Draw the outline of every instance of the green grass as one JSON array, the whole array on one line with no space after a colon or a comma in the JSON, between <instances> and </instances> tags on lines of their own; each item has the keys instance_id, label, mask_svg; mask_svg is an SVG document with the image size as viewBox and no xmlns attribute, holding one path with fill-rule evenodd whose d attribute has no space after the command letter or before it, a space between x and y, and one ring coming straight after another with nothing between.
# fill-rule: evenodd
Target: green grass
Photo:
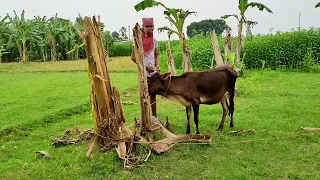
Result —
<instances>
[{"instance_id":1,"label":"green grass","mask_svg":"<svg viewBox=\"0 0 320 180\"><path fill-rule=\"evenodd\" d=\"M66 72L16 72L12 71L5 73L0 73L0 110L0 179L173 179L280 179L284 178L295 179L319 179L320 134L310 134L302 131L300 127L320 127L320 94L320 74L312 73L269 71L246 71L246 76L238 79L237 86L242 96L235 98L235 130L244 129L256 129L257 133L240 136L229 134L230 130L227 121L222 134L216 131L221 118L221 105L200 105L200 133L212 135L213 145L179 144L169 151L161 155L152 154L145 166L128 171L123 170L122 163L114 151L104 154L95 149L93 158L89 161L85 156L89 142L83 142L70 146L55 148L51 146L53 138L63 135L64 130L78 127L82 129L93 129L93 120L90 113L90 89L86 71ZM110 74L112 82L119 90L121 94L130 93L131 97L122 97L122 101L133 101L138 105L125 105L124 110L129 125L134 122L134 117L139 117L139 101L137 81L137 73L125 69L115 70ZM186 129L185 113L182 106L161 97L157 97L158 113L161 120L168 116L174 134L184 134ZM34 151L47 150L54 158L49 160L38 158ZM192 122L192 133L196 128Z\"/></svg>"}]
</instances>

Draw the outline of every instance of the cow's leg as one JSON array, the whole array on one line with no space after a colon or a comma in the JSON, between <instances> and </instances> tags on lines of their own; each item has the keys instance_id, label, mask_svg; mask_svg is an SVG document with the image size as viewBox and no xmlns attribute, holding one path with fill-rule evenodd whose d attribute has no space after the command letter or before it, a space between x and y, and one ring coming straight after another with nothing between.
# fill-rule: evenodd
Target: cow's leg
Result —
<instances>
[{"instance_id":1,"label":"cow's leg","mask_svg":"<svg viewBox=\"0 0 320 180\"><path fill-rule=\"evenodd\" d=\"M224 123L226 118L226 116L228 112L228 106L226 98L226 97L225 95L221 101L221 104L223 109L223 113L221 122L219 126L218 131L222 131L223 127L224 127Z\"/></svg>"},{"instance_id":2,"label":"cow's leg","mask_svg":"<svg viewBox=\"0 0 320 180\"><path fill-rule=\"evenodd\" d=\"M186 109L187 123L187 125L186 134L190 134L191 130L190 126L190 122L191 110L191 106L187 106Z\"/></svg>"},{"instance_id":3,"label":"cow's leg","mask_svg":"<svg viewBox=\"0 0 320 180\"><path fill-rule=\"evenodd\" d=\"M229 104L230 102L229 109L229 115L231 120L230 121L230 127L233 128L234 126L233 116L234 110L234 92L231 96L230 94L229 102L230 100Z\"/></svg>"},{"instance_id":4,"label":"cow's leg","mask_svg":"<svg viewBox=\"0 0 320 180\"><path fill-rule=\"evenodd\" d=\"M193 107L194 115L194 122L196 126L196 134L200 134L198 127L199 119L199 105L197 104L193 104L192 107Z\"/></svg>"}]
</instances>

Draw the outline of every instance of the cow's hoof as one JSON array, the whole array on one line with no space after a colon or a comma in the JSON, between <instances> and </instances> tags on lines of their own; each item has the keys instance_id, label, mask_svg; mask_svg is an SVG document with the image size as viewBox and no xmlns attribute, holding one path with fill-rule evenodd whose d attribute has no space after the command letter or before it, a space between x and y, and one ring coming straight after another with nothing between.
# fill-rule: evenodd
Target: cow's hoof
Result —
<instances>
[{"instance_id":1,"label":"cow's hoof","mask_svg":"<svg viewBox=\"0 0 320 180\"><path fill-rule=\"evenodd\" d=\"M200 134L200 132L198 131L196 131L196 134Z\"/></svg>"},{"instance_id":2,"label":"cow's hoof","mask_svg":"<svg viewBox=\"0 0 320 180\"><path fill-rule=\"evenodd\" d=\"M217 130L218 132L222 132L223 128L221 127L220 126Z\"/></svg>"},{"instance_id":3,"label":"cow's hoof","mask_svg":"<svg viewBox=\"0 0 320 180\"><path fill-rule=\"evenodd\" d=\"M188 131L187 129L186 134L191 134L190 130Z\"/></svg>"}]
</instances>

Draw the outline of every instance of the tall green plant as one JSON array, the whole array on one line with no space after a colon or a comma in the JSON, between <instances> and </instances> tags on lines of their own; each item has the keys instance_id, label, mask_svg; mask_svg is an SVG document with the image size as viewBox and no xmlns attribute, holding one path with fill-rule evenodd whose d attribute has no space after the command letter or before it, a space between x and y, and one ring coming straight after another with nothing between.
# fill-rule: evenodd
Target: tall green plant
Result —
<instances>
[{"instance_id":1,"label":"tall green plant","mask_svg":"<svg viewBox=\"0 0 320 180\"><path fill-rule=\"evenodd\" d=\"M106 31L102 32L102 37L105 47L105 48L110 55L111 48L113 44L116 39L117 38L115 38L112 36L110 31Z\"/></svg>"},{"instance_id":2,"label":"tall green plant","mask_svg":"<svg viewBox=\"0 0 320 180\"><path fill-rule=\"evenodd\" d=\"M316 8L320 7L320 2L317 4L316 4L315 8Z\"/></svg>"},{"instance_id":3,"label":"tall green plant","mask_svg":"<svg viewBox=\"0 0 320 180\"><path fill-rule=\"evenodd\" d=\"M29 44L31 41L35 41L36 33L32 25L31 21L25 18L25 11L23 10L20 16L17 15L15 10L14 12L14 16L13 18L8 15L10 14L7 14L7 18L9 19L10 23L11 34L9 40L9 44L13 42L15 42L16 46L17 46L19 51L20 57L23 63L27 63L27 57Z\"/></svg>"},{"instance_id":4,"label":"tall green plant","mask_svg":"<svg viewBox=\"0 0 320 180\"><path fill-rule=\"evenodd\" d=\"M44 17L36 16L35 19L33 19L34 24L36 28L37 34L36 38L37 38L36 44L39 49L39 50L41 53L43 61L47 61L48 55L47 56L48 38L49 31L48 24L48 20L47 22L45 15Z\"/></svg>"},{"instance_id":5,"label":"tall green plant","mask_svg":"<svg viewBox=\"0 0 320 180\"><path fill-rule=\"evenodd\" d=\"M58 43L70 39L68 35L67 34L68 30L67 29L70 24L69 25L68 21L58 17L57 13L55 16L49 19L48 28L48 40L51 45L51 61L53 62L57 60L57 47Z\"/></svg>"},{"instance_id":6,"label":"tall green plant","mask_svg":"<svg viewBox=\"0 0 320 180\"><path fill-rule=\"evenodd\" d=\"M2 63L2 56L5 54L7 54L10 53L5 50L7 49L2 49L1 44L0 47L0 63Z\"/></svg>"},{"instance_id":7,"label":"tall green plant","mask_svg":"<svg viewBox=\"0 0 320 180\"><path fill-rule=\"evenodd\" d=\"M164 12L165 18L169 20L172 25L177 29L175 30L168 27L163 27L159 30L166 30L172 33L172 34L176 34L179 38L182 51L183 55L183 63L184 71L192 71L191 58L189 49L186 44L185 36L183 32L184 28L184 24L187 17L193 14L197 13L193 11L186 11L182 9L169 8L164 5L163 3L152 0L143 0L135 6L136 12L141 11L147 9L145 8L149 8L157 6L162 6L165 10Z\"/></svg>"},{"instance_id":8,"label":"tall green plant","mask_svg":"<svg viewBox=\"0 0 320 180\"><path fill-rule=\"evenodd\" d=\"M272 13L272 12L268 7L261 3L255 2L248 3L248 0L239 0L239 3L238 8L240 12L240 18L239 16L235 14L222 16L221 18L226 19L230 17L235 17L238 21L239 22L238 29L238 34L236 52L236 62L235 60L236 67L240 69L240 60L241 46L243 41L242 36L243 25L247 23L248 22L245 15L246 12L249 7L257 7L260 11L264 11L265 10L270 13Z\"/></svg>"}]
</instances>

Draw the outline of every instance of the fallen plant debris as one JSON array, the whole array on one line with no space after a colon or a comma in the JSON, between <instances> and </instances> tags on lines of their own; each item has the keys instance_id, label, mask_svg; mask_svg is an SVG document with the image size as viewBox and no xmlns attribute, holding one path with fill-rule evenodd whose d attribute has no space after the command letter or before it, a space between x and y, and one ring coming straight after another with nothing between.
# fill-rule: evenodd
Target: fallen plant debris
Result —
<instances>
[{"instance_id":1,"label":"fallen plant debris","mask_svg":"<svg viewBox=\"0 0 320 180\"><path fill-rule=\"evenodd\" d=\"M244 130L230 131L230 134L241 135L248 134L249 133L253 133L257 132L257 131L253 129L248 129L250 130Z\"/></svg>"},{"instance_id":2,"label":"fallen plant debris","mask_svg":"<svg viewBox=\"0 0 320 180\"><path fill-rule=\"evenodd\" d=\"M52 158L52 156L46 151L39 151L35 152L37 154L41 157L47 159Z\"/></svg>"},{"instance_id":3,"label":"fallen plant debris","mask_svg":"<svg viewBox=\"0 0 320 180\"><path fill-rule=\"evenodd\" d=\"M304 130L311 133L316 132L320 132L320 128L304 127L304 129L302 126L302 130Z\"/></svg>"},{"instance_id":4,"label":"fallen plant debris","mask_svg":"<svg viewBox=\"0 0 320 180\"><path fill-rule=\"evenodd\" d=\"M136 105L136 103L134 102L128 101L124 101L123 104L126 105Z\"/></svg>"},{"instance_id":5,"label":"fallen plant debris","mask_svg":"<svg viewBox=\"0 0 320 180\"><path fill-rule=\"evenodd\" d=\"M66 146L66 145L78 143L79 141L90 140L94 137L94 132L93 130L89 130L81 131L77 128L75 130L71 130L69 129L65 130L64 135L60 137L54 138L53 141L52 145L53 147Z\"/></svg>"}]
</instances>

